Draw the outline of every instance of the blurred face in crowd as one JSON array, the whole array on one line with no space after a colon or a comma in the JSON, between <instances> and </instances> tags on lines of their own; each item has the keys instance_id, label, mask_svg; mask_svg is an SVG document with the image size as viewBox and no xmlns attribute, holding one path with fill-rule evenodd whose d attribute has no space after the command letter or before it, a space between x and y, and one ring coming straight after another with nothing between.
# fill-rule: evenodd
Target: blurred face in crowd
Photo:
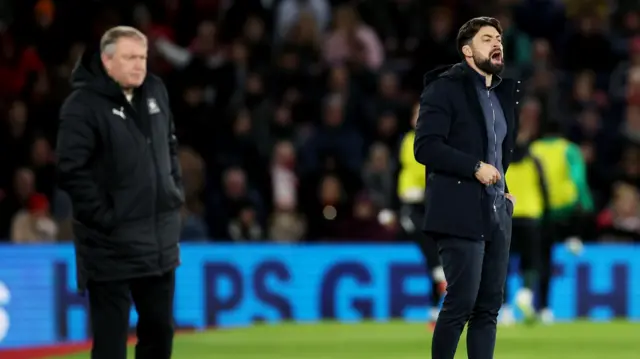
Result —
<instances>
[{"instance_id":1,"label":"blurred face in crowd","mask_svg":"<svg viewBox=\"0 0 640 359\"><path fill-rule=\"evenodd\" d=\"M216 39L217 33L217 29L215 23L208 21L204 21L199 24L195 41L195 52L201 55L207 55L212 53L215 51L217 43Z\"/></svg>"},{"instance_id":2,"label":"blurred face in crowd","mask_svg":"<svg viewBox=\"0 0 640 359\"><path fill-rule=\"evenodd\" d=\"M337 91L346 90L348 86L349 80L349 72L345 66L337 66L332 68L330 73L329 80L329 88L333 91Z\"/></svg>"},{"instance_id":3,"label":"blurred face in crowd","mask_svg":"<svg viewBox=\"0 0 640 359\"><path fill-rule=\"evenodd\" d=\"M21 101L14 101L9 111L8 117L9 123L12 128L18 128L22 127L26 124L27 118L27 108L25 103Z\"/></svg>"},{"instance_id":4,"label":"blurred face in crowd","mask_svg":"<svg viewBox=\"0 0 640 359\"><path fill-rule=\"evenodd\" d=\"M256 214L254 209L250 207L246 207L241 210L239 214L240 221L246 226L253 224L255 222Z\"/></svg>"},{"instance_id":5,"label":"blurred face in crowd","mask_svg":"<svg viewBox=\"0 0 640 359\"><path fill-rule=\"evenodd\" d=\"M381 116L378 121L378 133L381 137L388 138L396 135L398 123L396 116L392 113L388 113Z\"/></svg>"},{"instance_id":6,"label":"blurred face in crowd","mask_svg":"<svg viewBox=\"0 0 640 359\"><path fill-rule=\"evenodd\" d=\"M26 201L35 191L35 179L34 174L31 170L23 168L17 171L14 178L14 182L15 192L18 197L20 201Z\"/></svg>"},{"instance_id":7,"label":"blurred face in crowd","mask_svg":"<svg viewBox=\"0 0 640 359\"><path fill-rule=\"evenodd\" d=\"M231 54L234 62L238 64L245 64L248 59L248 51L247 47L241 42L237 41L233 44L232 49L232 54Z\"/></svg>"},{"instance_id":8,"label":"blurred face in crowd","mask_svg":"<svg viewBox=\"0 0 640 359\"><path fill-rule=\"evenodd\" d=\"M635 131L640 131L640 106L628 106L626 110L625 119L627 123L628 128Z\"/></svg>"},{"instance_id":9,"label":"blurred face in crowd","mask_svg":"<svg viewBox=\"0 0 640 359\"><path fill-rule=\"evenodd\" d=\"M200 105L204 100L204 89L199 86L190 86L184 89L183 98L186 104L190 107L196 107Z\"/></svg>"},{"instance_id":10,"label":"blurred face in crowd","mask_svg":"<svg viewBox=\"0 0 640 359\"><path fill-rule=\"evenodd\" d=\"M294 147L292 143L288 141L283 141L276 144L274 151L275 155L275 161L278 165L286 167L293 167L295 163L295 151Z\"/></svg>"},{"instance_id":11,"label":"blurred face in crowd","mask_svg":"<svg viewBox=\"0 0 640 359\"><path fill-rule=\"evenodd\" d=\"M533 45L533 57L538 61L548 61L550 56L551 48L548 40L542 38L534 40Z\"/></svg>"},{"instance_id":12,"label":"blurred face in crowd","mask_svg":"<svg viewBox=\"0 0 640 359\"><path fill-rule=\"evenodd\" d=\"M47 140L43 138L39 138L34 141L32 148L32 163L36 166L41 166L45 165L50 162L51 158L51 148Z\"/></svg>"},{"instance_id":13,"label":"blurred face in crowd","mask_svg":"<svg viewBox=\"0 0 640 359\"><path fill-rule=\"evenodd\" d=\"M374 171L379 172L383 172L388 169L389 157L389 152L387 148L382 144L378 143L371 147L370 154L370 168Z\"/></svg>"},{"instance_id":14,"label":"blurred face in crowd","mask_svg":"<svg viewBox=\"0 0 640 359\"><path fill-rule=\"evenodd\" d=\"M517 141L521 143L525 143L531 141L538 131L537 131L539 123L539 118L541 111L540 105L538 101L534 99L530 99L525 101L520 111L519 119L520 121L519 132L518 136Z\"/></svg>"},{"instance_id":15,"label":"blurred face in crowd","mask_svg":"<svg viewBox=\"0 0 640 359\"><path fill-rule=\"evenodd\" d=\"M256 42L262 39L264 32L264 25L261 19L255 16L250 16L247 20L244 27L244 35L248 40L252 42Z\"/></svg>"},{"instance_id":16,"label":"blurred face in crowd","mask_svg":"<svg viewBox=\"0 0 640 359\"><path fill-rule=\"evenodd\" d=\"M622 216L634 216L638 215L639 208L640 196L637 189L631 185L625 184L618 184L614 191L614 209L617 215Z\"/></svg>"},{"instance_id":17,"label":"blurred face in crowd","mask_svg":"<svg viewBox=\"0 0 640 359\"><path fill-rule=\"evenodd\" d=\"M317 40L317 35L316 31L317 27L316 20L311 12L303 12L300 16L299 20L295 29L295 36L301 43L305 43L314 42Z\"/></svg>"},{"instance_id":18,"label":"blurred face in crowd","mask_svg":"<svg viewBox=\"0 0 640 359\"><path fill-rule=\"evenodd\" d=\"M323 179L321 186L320 193L321 201L325 204L336 204L339 202L341 189L339 180L333 176L328 176Z\"/></svg>"},{"instance_id":19,"label":"blurred face in crowd","mask_svg":"<svg viewBox=\"0 0 640 359\"><path fill-rule=\"evenodd\" d=\"M357 16L355 12L351 7L347 6L342 6L337 10L336 15L336 29L346 31L351 31L357 24Z\"/></svg>"},{"instance_id":20,"label":"blurred face in crowd","mask_svg":"<svg viewBox=\"0 0 640 359\"><path fill-rule=\"evenodd\" d=\"M252 128L251 113L247 110L241 110L237 116L234 123L234 135L240 136L247 135L251 133Z\"/></svg>"},{"instance_id":21,"label":"blurred face in crowd","mask_svg":"<svg viewBox=\"0 0 640 359\"><path fill-rule=\"evenodd\" d=\"M631 177L636 178L640 177L640 149L633 147L626 150L623 155L622 163L624 170L625 174Z\"/></svg>"},{"instance_id":22,"label":"blurred face in crowd","mask_svg":"<svg viewBox=\"0 0 640 359\"><path fill-rule=\"evenodd\" d=\"M354 204L354 217L363 220L372 219L375 215L375 209L372 202L367 199L358 199Z\"/></svg>"},{"instance_id":23,"label":"blurred face in crowd","mask_svg":"<svg viewBox=\"0 0 640 359\"><path fill-rule=\"evenodd\" d=\"M342 102L337 98L329 101L325 108L325 112L324 123L329 127L339 127L343 122L343 113Z\"/></svg>"},{"instance_id":24,"label":"blurred face in crowd","mask_svg":"<svg viewBox=\"0 0 640 359\"><path fill-rule=\"evenodd\" d=\"M467 59L467 61L471 61L479 70L489 75L500 74L504 67L502 38L497 29L492 26L484 26L478 31L469 44L462 47L463 53Z\"/></svg>"},{"instance_id":25,"label":"blurred face in crowd","mask_svg":"<svg viewBox=\"0 0 640 359\"><path fill-rule=\"evenodd\" d=\"M589 109L584 111L580 114L579 121L583 131L589 136L593 136L599 131L600 127L600 118L599 113L594 110Z\"/></svg>"},{"instance_id":26,"label":"blurred face in crowd","mask_svg":"<svg viewBox=\"0 0 640 359\"><path fill-rule=\"evenodd\" d=\"M146 76L147 68L147 57L148 49L146 40L133 36L128 37L121 37L113 44L108 46L102 53L102 60L104 67L111 78L113 78L123 89L130 89L139 87L143 82Z\"/></svg>"},{"instance_id":27,"label":"blurred face in crowd","mask_svg":"<svg viewBox=\"0 0 640 359\"><path fill-rule=\"evenodd\" d=\"M239 198L244 196L246 191L246 180L244 172L240 169L235 168L227 171L224 178L225 193L228 197L233 198Z\"/></svg>"},{"instance_id":28,"label":"blurred face in crowd","mask_svg":"<svg viewBox=\"0 0 640 359\"><path fill-rule=\"evenodd\" d=\"M449 35L452 29L452 20L450 11L446 9L442 8L437 10L432 13L431 20L431 29L432 35L437 39L442 39Z\"/></svg>"},{"instance_id":29,"label":"blurred face in crowd","mask_svg":"<svg viewBox=\"0 0 640 359\"><path fill-rule=\"evenodd\" d=\"M398 80L397 76L393 73L384 73L380 78L379 86L381 95L388 98L395 97L399 91Z\"/></svg>"},{"instance_id":30,"label":"blurred face in crowd","mask_svg":"<svg viewBox=\"0 0 640 359\"><path fill-rule=\"evenodd\" d=\"M595 79L595 75L590 72L584 72L579 74L575 81L574 86L574 98L579 101L583 102L590 101L592 98L594 90Z\"/></svg>"}]
</instances>

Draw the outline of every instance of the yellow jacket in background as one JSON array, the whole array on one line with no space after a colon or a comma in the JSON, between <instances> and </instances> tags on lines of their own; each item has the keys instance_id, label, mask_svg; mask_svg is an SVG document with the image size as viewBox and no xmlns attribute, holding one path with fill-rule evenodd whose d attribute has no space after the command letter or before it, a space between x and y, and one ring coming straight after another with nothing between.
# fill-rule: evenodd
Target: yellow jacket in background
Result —
<instances>
[{"instance_id":1,"label":"yellow jacket in background","mask_svg":"<svg viewBox=\"0 0 640 359\"><path fill-rule=\"evenodd\" d=\"M400 158L400 171L398 181L397 193L401 202L407 204L422 203L426 184L426 176L425 167L415 160L414 151L414 147L415 131L409 131L404 137L401 144L399 156Z\"/></svg>"},{"instance_id":2,"label":"yellow jacket in background","mask_svg":"<svg viewBox=\"0 0 640 359\"><path fill-rule=\"evenodd\" d=\"M538 220L542 218L544 214L547 200L546 185L542 166L538 158L527 155L520 160L511 163L505 176L506 180L509 185L509 192L517 199L517 203L514 207L513 218L531 219Z\"/></svg>"}]
</instances>

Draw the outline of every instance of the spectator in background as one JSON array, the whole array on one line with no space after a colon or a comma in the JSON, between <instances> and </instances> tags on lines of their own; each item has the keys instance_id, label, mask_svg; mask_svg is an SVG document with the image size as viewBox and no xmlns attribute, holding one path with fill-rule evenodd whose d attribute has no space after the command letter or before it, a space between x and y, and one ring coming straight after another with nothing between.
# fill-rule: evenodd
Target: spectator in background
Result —
<instances>
[{"instance_id":1,"label":"spectator in background","mask_svg":"<svg viewBox=\"0 0 640 359\"><path fill-rule=\"evenodd\" d=\"M258 220L256 210L252 203L249 201L244 201L239 204L238 210L235 217L230 219L228 231L230 239L236 242L253 242L262 241L264 238L264 230Z\"/></svg>"},{"instance_id":2,"label":"spectator in background","mask_svg":"<svg viewBox=\"0 0 640 359\"><path fill-rule=\"evenodd\" d=\"M367 200L372 202L374 206L380 209L389 209L393 207L393 197L395 185L395 169L392 164L389 149L383 144L377 143L370 146L369 157L363 168L362 177L368 199Z\"/></svg>"},{"instance_id":3,"label":"spectator in background","mask_svg":"<svg viewBox=\"0 0 640 359\"><path fill-rule=\"evenodd\" d=\"M340 220L339 228L337 232L337 237L342 240L363 241L373 241L380 242L393 240L396 236L396 230L395 221L380 220L378 214L382 209L373 202L367 193L362 193L357 195L353 202L352 211L347 217Z\"/></svg>"},{"instance_id":4,"label":"spectator in background","mask_svg":"<svg viewBox=\"0 0 640 359\"><path fill-rule=\"evenodd\" d=\"M628 84L634 70L640 69L640 35L629 40L629 60L621 62L615 69L611 75L610 82L609 93L613 101L618 102L622 102L626 100L628 93Z\"/></svg>"},{"instance_id":5,"label":"spectator in background","mask_svg":"<svg viewBox=\"0 0 640 359\"><path fill-rule=\"evenodd\" d=\"M10 230L15 213L28 207L30 198L36 193L35 184L35 176L32 170L25 168L21 168L16 171L13 177L13 182L12 191L4 195L0 199L0 238L6 239L10 237Z\"/></svg>"},{"instance_id":6,"label":"spectator in background","mask_svg":"<svg viewBox=\"0 0 640 359\"><path fill-rule=\"evenodd\" d=\"M52 218L50 213L49 202L46 196L42 194L34 194L29 197L26 209L19 210L13 217L11 227L11 240L15 243L35 243L52 242L57 239L58 228L56 223Z\"/></svg>"},{"instance_id":7,"label":"spectator in background","mask_svg":"<svg viewBox=\"0 0 640 359\"><path fill-rule=\"evenodd\" d=\"M263 215L263 202L262 198L257 191L251 188L247 182L246 174L240 167L232 167L223 172L223 192L219 194L214 194L211 205L207 208L210 212L208 216L208 222L213 224L212 229L210 226L210 236L215 240L223 240L231 238L229 231L231 223L239 218L240 213L245 209L250 209L258 214L254 217L257 217L259 221Z\"/></svg>"},{"instance_id":8,"label":"spectator in background","mask_svg":"<svg viewBox=\"0 0 640 359\"><path fill-rule=\"evenodd\" d=\"M279 4L276 10L275 29L276 41L286 38L291 28L295 26L302 14L307 13L311 14L315 20L318 32L323 32L329 24L331 17L331 7L327 0L282 0Z\"/></svg>"},{"instance_id":9,"label":"spectator in background","mask_svg":"<svg viewBox=\"0 0 640 359\"><path fill-rule=\"evenodd\" d=\"M354 173L359 173L362 162L362 153L364 145L361 134L356 129L345 122L345 102L342 96L338 95L334 95L327 98L324 103L322 124L315 134L311 137L302 152L303 162L306 168L313 170L319 166L319 160L318 155L324 153L340 154L340 156L338 160L345 168Z\"/></svg>"},{"instance_id":10,"label":"spectator in background","mask_svg":"<svg viewBox=\"0 0 640 359\"><path fill-rule=\"evenodd\" d=\"M15 98L20 96L32 76L38 76L44 73L45 67L40 58L35 47L31 46L23 46L19 44L5 31L0 34L0 77L2 80L0 83L0 97L7 98Z\"/></svg>"},{"instance_id":11,"label":"spectator in background","mask_svg":"<svg viewBox=\"0 0 640 359\"><path fill-rule=\"evenodd\" d=\"M609 240L624 241L640 241L640 193L637 187L631 184L620 182L614 185L613 198L606 208L598 215L597 221L599 232Z\"/></svg>"},{"instance_id":12,"label":"spectator in background","mask_svg":"<svg viewBox=\"0 0 640 359\"><path fill-rule=\"evenodd\" d=\"M304 237L306 229L306 221L298 212L299 179L295 171L296 165L296 153L292 143L288 141L280 141L275 145L271 168L271 178L273 198L273 212L270 219L269 228L269 238L274 241L279 242L296 242L301 241Z\"/></svg>"},{"instance_id":13,"label":"spectator in background","mask_svg":"<svg viewBox=\"0 0 640 359\"><path fill-rule=\"evenodd\" d=\"M36 190L40 193L46 195L50 202L52 200L55 188L55 178L56 174L55 159L51 146L46 138L42 137L38 137L33 141L31 151L31 162L33 170L35 174L36 182Z\"/></svg>"},{"instance_id":14,"label":"spectator in background","mask_svg":"<svg viewBox=\"0 0 640 359\"><path fill-rule=\"evenodd\" d=\"M349 208L350 206L345 192L343 186L338 177L331 175L326 175L320 180L319 185L316 190L316 196L308 207L308 212L306 216L308 219L308 226L307 238L312 241L335 240L340 238L340 225L339 221L349 218L350 214Z\"/></svg>"},{"instance_id":15,"label":"spectator in background","mask_svg":"<svg viewBox=\"0 0 640 359\"><path fill-rule=\"evenodd\" d=\"M585 14L576 18L578 30L568 38L565 50L565 69L572 71L591 70L599 74L603 74L611 70L613 55L611 43L604 30L601 19L594 15L589 14Z\"/></svg>"},{"instance_id":16,"label":"spectator in background","mask_svg":"<svg viewBox=\"0 0 640 359\"><path fill-rule=\"evenodd\" d=\"M13 101L10 106L8 114L0 130L0 153L5 154L0 156L0 186L5 188L9 185L14 172L18 167L27 163L30 145L30 138L28 130L28 110L26 104L22 101Z\"/></svg>"},{"instance_id":17,"label":"spectator in background","mask_svg":"<svg viewBox=\"0 0 640 359\"><path fill-rule=\"evenodd\" d=\"M374 71L379 70L384 61L384 52L383 47L377 35L373 29L361 21L355 9L346 5L337 8L334 23L334 27L324 45L323 50L325 61L331 64L341 64L353 62L365 64L367 69Z\"/></svg>"},{"instance_id":18,"label":"spectator in background","mask_svg":"<svg viewBox=\"0 0 640 359\"><path fill-rule=\"evenodd\" d=\"M202 197L205 185L205 165L201 156L192 149L183 147L179 150L178 157L182 171L182 180L184 189L185 203L181 210L182 220L182 229L180 237L181 241L188 240L196 240L200 241L204 240L208 237L209 233L204 217L204 204L202 201Z\"/></svg>"}]
</instances>

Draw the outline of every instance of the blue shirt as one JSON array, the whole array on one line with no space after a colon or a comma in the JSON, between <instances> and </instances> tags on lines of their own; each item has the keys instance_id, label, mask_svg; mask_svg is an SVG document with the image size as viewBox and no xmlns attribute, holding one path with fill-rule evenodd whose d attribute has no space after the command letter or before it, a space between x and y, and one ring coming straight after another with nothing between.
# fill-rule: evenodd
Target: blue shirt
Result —
<instances>
[{"instance_id":1,"label":"blue shirt","mask_svg":"<svg viewBox=\"0 0 640 359\"><path fill-rule=\"evenodd\" d=\"M505 188L505 179L502 161L503 156L502 149L502 145L507 133L507 122L502 108L494 89L501 84L502 79L494 74L492 78L492 83L490 87L486 87L486 78L478 73L477 75L476 88L480 104L482 109L487 131L488 141L487 157L485 162L497 168L501 175L501 179L495 184L486 188L487 192L493 199L494 207L502 203L504 198Z\"/></svg>"}]
</instances>

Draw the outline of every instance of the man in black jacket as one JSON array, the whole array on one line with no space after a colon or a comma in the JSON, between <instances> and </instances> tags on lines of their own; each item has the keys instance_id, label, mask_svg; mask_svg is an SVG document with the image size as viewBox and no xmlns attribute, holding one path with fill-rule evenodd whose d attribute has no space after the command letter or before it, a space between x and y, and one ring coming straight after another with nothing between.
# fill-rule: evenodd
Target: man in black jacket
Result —
<instances>
[{"instance_id":1,"label":"man in black jacket","mask_svg":"<svg viewBox=\"0 0 640 359\"><path fill-rule=\"evenodd\" d=\"M136 358L162 359L171 357L173 334L173 302L175 282L175 270L179 263L180 208L183 202L181 176L177 158L177 147L166 89L160 79L146 73L147 39L140 31L129 27L116 27L106 32L101 40L99 53L85 52L72 75L73 91L61 108L57 149L58 157L59 184L71 197L73 204L78 286L81 291L87 290L89 295L90 315L94 339L92 353L92 359L125 359L131 299L138 313Z\"/></svg>"},{"instance_id":2,"label":"man in black jacket","mask_svg":"<svg viewBox=\"0 0 640 359\"><path fill-rule=\"evenodd\" d=\"M468 322L467 348L469 359L492 359L495 345L497 316L501 305L508 266L511 231L511 218L514 203L504 179L514 147L516 92L516 82L498 77L503 67L501 29L499 22L492 18L482 17L470 20L460 28L457 40L458 49L463 59L462 63L437 69L425 75L424 87L414 146L416 160L426 166L428 172L425 199L425 219L423 230L437 240L447 283L447 293L434 331L432 353L433 359L453 359L464 325Z\"/></svg>"}]
</instances>

